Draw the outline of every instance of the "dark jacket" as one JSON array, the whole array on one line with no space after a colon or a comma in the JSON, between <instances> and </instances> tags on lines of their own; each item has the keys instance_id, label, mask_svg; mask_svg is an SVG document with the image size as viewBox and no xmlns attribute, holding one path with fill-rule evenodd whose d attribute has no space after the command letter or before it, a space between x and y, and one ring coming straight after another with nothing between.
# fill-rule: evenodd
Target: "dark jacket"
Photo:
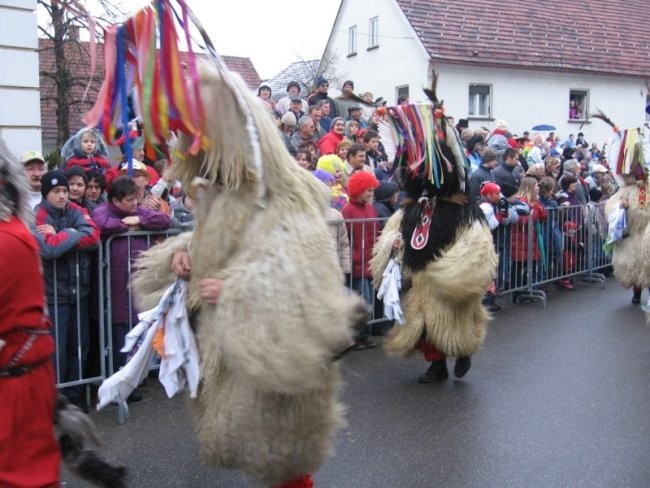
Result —
<instances>
[{"instance_id":1,"label":"dark jacket","mask_svg":"<svg viewBox=\"0 0 650 488\"><path fill-rule=\"evenodd\" d=\"M470 194L474 200L477 203L481 200L480 189L484 182L494 182L495 180L492 169L485 166L482 163L472 174L470 178L469 184L470 188Z\"/></svg>"},{"instance_id":2,"label":"dark jacket","mask_svg":"<svg viewBox=\"0 0 650 488\"><path fill-rule=\"evenodd\" d=\"M109 242L110 262L110 280L112 323L130 323L134 325L138 323L136 310L131 302L131 309L129 314L129 285L130 275L133 271L133 263L140 253L146 250L156 242L152 240L148 240L146 236L134 236L130 237L118 237ZM129 215L121 210L112 203L108 202L99 206L93 211L92 216L101 231L102 239L106 239L116 234L126 233L129 227L120 220ZM169 228L170 219L166 214L143 207L138 205L135 214L140 217L140 230L165 230Z\"/></svg>"},{"instance_id":3,"label":"dark jacket","mask_svg":"<svg viewBox=\"0 0 650 488\"><path fill-rule=\"evenodd\" d=\"M520 184L523 177L523 172L520 166L512 167L503 162L492 171L494 178L494 182L500 186L502 194L507 198L508 198L515 194L519 189Z\"/></svg>"},{"instance_id":4,"label":"dark jacket","mask_svg":"<svg viewBox=\"0 0 650 488\"><path fill-rule=\"evenodd\" d=\"M100 236L98 228L89 216L86 210L72 202L68 203L65 209L58 209L50 205L47 201L43 201L36 209L35 222L32 228L33 233L39 245L41 254L47 299L49 303L73 303L89 294L90 290L90 276L91 256L89 252L97 248ZM57 232L57 235L43 235L36 231L37 226L46 224L52 225Z\"/></svg>"}]
</instances>

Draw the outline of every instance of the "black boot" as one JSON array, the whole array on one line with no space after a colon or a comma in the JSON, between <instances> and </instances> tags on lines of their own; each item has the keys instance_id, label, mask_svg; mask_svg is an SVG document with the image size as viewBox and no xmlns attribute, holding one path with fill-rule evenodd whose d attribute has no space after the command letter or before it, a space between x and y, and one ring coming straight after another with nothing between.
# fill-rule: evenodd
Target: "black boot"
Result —
<instances>
[{"instance_id":1,"label":"black boot","mask_svg":"<svg viewBox=\"0 0 650 488\"><path fill-rule=\"evenodd\" d=\"M634 289L634 292L633 297L631 301L632 304L640 304L641 300L641 290L639 289Z\"/></svg>"},{"instance_id":2,"label":"black boot","mask_svg":"<svg viewBox=\"0 0 650 488\"><path fill-rule=\"evenodd\" d=\"M458 378L463 377L469 370L471 366L471 356L461 357L457 358L454 369L454 375Z\"/></svg>"},{"instance_id":3,"label":"black boot","mask_svg":"<svg viewBox=\"0 0 650 488\"><path fill-rule=\"evenodd\" d=\"M439 360L432 361L428 369L425 373L421 374L418 379L420 383L430 383L441 380L445 380L449 377L447 368L446 359L441 359Z\"/></svg>"}]
</instances>

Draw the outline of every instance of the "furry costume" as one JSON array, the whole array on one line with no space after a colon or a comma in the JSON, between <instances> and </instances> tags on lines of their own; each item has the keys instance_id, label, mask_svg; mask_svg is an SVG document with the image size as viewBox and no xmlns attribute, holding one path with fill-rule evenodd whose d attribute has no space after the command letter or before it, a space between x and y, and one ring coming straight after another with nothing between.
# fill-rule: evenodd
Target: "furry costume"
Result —
<instances>
[{"instance_id":1,"label":"furry costume","mask_svg":"<svg viewBox=\"0 0 650 488\"><path fill-rule=\"evenodd\" d=\"M613 211L619 207L622 201L627 201L627 218L628 224L624 238L614 242L612 249L612 263L615 277L623 286L634 288L635 294L634 303L640 303L640 289L650 285L643 263L643 256L646 252L643 246L644 233L650 221L650 203L648 193L649 188L647 179L650 165L650 128L646 125L645 127L621 130L604 113L600 112L593 117L599 118L612 126L616 135L610 142L608 159L620 186L619 190L606 201L605 210L608 219Z\"/></svg>"},{"instance_id":2,"label":"furry costume","mask_svg":"<svg viewBox=\"0 0 650 488\"><path fill-rule=\"evenodd\" d=\"M407 172L403 179L403 184L408 196L406 203L387 223L375 247L371 266L376 287L380 286L384 270L393 254L402 266L403 286L401 295L406 321L404 327L396 326L391 330L385 347L391 354L406 355L420 348L424 353L427 345L446 355L458 357L469 357L478 351L483 342L489 317L481 301L487 287L495 277L497 262L491 234L481 211L467 192L465 160L455 130L445 119L442 104L436 99L435 88L427 93L433 102L434 106L391 107L388 125L399 126L401 120L410 123L428 117L435 119L422 126L433 127L432 133L422 132L415 136L416 131L399 130L400 136L393 139L398 153L403 155L397 166L407 166ZM429 163L433 168L424 168L416 162L422 159L404 149L421 146L424 139L428 139L419 155L436 155ZM428 226L428 236L425 243L419 242L412 236ZM401 240L400 248L395 252L392 247L396 238ZM426 214L428 205L431 206L430 225Z\"/></svg>"},{"instance_id":3,"label":"furry costume","mask_svg":"<svg viewBox=\"0 0 650 488\"><path fill-rule=\"evenodd\" d=\"M642 263L643 254L645 251L642 244L646 230L650 221L650 206L639 207L639 194L642 189L647 195L648 187L647 181L641 180L620 186L617 192L606 201L605 210L607 216L620 205L622 200L628 200L628 227L626 231L626 237L614 243L612 251L612 262L614 275L621 285L628 288L642 288L650 285L646 272Z\"/></svg>"},{"instance_id":4,"label":"furry costume","mask_svg":"<svg viewBox=\"0 0 650 488\"><path fill-rule=\"evenodd\" d=\"M239 77L206 65L201 68L201 95L206 113L205 134L210 140L210 148L174 161L174 168L187 189L198 175L204 180L193 196L196 226L192 235L184 234L151 249L138 262L133 284L139 306L144 310L155 304L163 290L175 279L169 269L171 252L189 246L193 266L187 305L195 312L196 335L202 360L199 397L192 402L203 460L216 466L241 469L260 484L275 485L317 470L331 452L334 434L344 423L342 405L337 401L340 382L339 368L331 356L352 342L352 325L365 311L358 299L346 294L334 244L323 216L330 200L326 187L307 172L296 168L267 112L249 92ZM197 283L204 278L224 279L223 291L216 306L201 302ZM257 130L262 167L256 163L255 141L251 137L251 120ZM181 134L177 154L185 154L192 140Z\"/></svg>"}]
</instances>

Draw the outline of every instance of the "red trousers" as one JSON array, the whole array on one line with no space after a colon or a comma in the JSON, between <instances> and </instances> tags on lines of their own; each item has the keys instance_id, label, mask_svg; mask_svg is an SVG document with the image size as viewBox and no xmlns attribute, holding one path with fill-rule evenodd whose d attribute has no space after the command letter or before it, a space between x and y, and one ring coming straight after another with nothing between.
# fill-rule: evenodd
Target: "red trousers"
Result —
<instances>
[{"instance_id":1,"label":"red trousers","mask_svg":"<svg viewBox=\"0 0 650 488\"><path fill-rule=\"evenodd\" d=\"M416 349L418 349L423 355L425 360L430 362L447 358L446 355L433 346L421 339L416 345Z\"/></svg>"},{"instance_id":2,"label":"red trousers","mask_svg":"<svg viewBox=\"0 0 650 488\"><path fill-rule=\"evenodd\" d=\"M284 483L283 483L272 488L313 488L314 484L313 480L309 474L306 474Z\"/></svg>"},{"instance_id":3,"label":"red trousers","mask_svg":"<svg viewBox=\"0 0 650 488\"><path fill-rule=\"evenodd\" d=\"M58 443L55 438L53 422L56 395L53 363L49 361L24 375L16 377L0 377L0 487L5 488L57 488L59 484L60 453Z\"/></svg>"}]
</instances>

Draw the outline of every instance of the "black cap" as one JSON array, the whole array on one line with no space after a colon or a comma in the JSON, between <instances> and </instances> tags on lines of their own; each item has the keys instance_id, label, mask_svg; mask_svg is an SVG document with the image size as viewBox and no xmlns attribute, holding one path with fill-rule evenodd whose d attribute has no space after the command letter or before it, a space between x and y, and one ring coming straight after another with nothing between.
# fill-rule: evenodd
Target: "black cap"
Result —
<instances>
[{"instance_id":1,"label":"black cap","mask_svg":"<svg viewBox=\"0 0 650 488\"><path fill-rule=\"evenodd\" d=\"M51 190L57 186L64 186L69 189L69 183L65 175L62 171L58 170L53 170L44 174L41 179L41 193L44 199L48 194Z\"/></svg>"}]
</instances>

